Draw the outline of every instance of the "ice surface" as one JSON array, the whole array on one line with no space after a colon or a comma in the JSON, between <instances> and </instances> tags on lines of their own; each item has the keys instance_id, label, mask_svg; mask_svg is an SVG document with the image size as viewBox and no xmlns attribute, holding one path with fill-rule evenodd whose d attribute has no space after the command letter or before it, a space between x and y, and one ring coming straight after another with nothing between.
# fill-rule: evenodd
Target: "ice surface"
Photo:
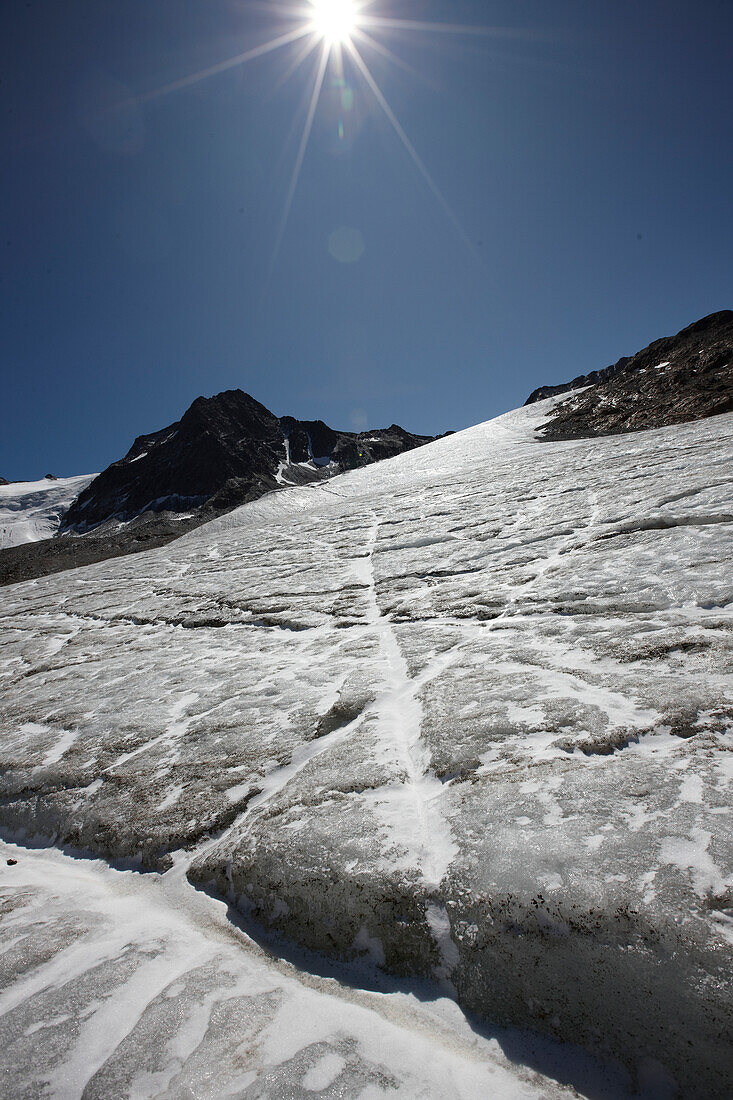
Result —
<instances>
[{"instance_id":1,"label":"ice surface","mask_svg":"<svg viewBox=\"0 0 733 1100\"><path fill-rule=\"evenodd\" d=\"M76 498L97 475L91 474L57 479L44 479L33 482L16 482L0 486L0 549L48 538L55 534L65 513Z\"/></svg>"},{"instance_id":2,"label":"ice surface","mask_svg":"<svg viewBox=\"0 0 733 1100\"><path fill-rule=\"evenodd\" d=\"M476 1037L461 1016L438 1003L428 1010L412 996L350 990L333 980L314 978L263 952L227 920L226 906L195 892L176 869L163 877L116 871L100 863L74 859L52 851L31 851L0 843L0 926L4 943L0 961L0 1093L6 1097L47 1096L62 1100L109 1100L113 1097L210 1098L379 1097L395 1095L471 1100L489 1095L500 1100L561 1100L575 1093L508 1060L497 1042Z\"/></svg>"},{"instance_id":3,"label":"ice surface","mask_svg":"<svg viewBox=\"0 0 733 1100\"><path fill-rule=\"evenodd\" d=\"M463 1006L491 1020L527 1026L625 1062L644 1082L676 1079L683 1091L718 1095L731 1069L731 782L733 778L733 503L733 415L615 438L539 444L533 432L553 403L546 401L338 479L270 494L158 550L4 589L0 618L4 683L0 745L5 770L1 820L14 836L31 835L164 870L183 848L190 878L231 900L256 935L278 934L303 947L344 959L377 961L391 974L431 977ZM314 1081L347 1056L339 1048L307 1064Z\"/></svg>"}]
</instances>

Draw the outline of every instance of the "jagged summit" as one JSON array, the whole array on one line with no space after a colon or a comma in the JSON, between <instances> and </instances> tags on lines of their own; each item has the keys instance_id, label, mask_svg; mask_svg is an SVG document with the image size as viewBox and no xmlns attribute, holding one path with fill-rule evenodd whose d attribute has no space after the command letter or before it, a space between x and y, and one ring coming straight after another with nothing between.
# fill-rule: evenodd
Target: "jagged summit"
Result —
<instances>
[{"instance_id":1,"label":"jagged summit","mask_svg":"<svg viewBox=\"0 0 733 1100\"><path fill-rule=\"evenodd\" d=\"M430 437L414 435L397 426L357 433L332 430L322 421L301 421L291 416L278 417L250 395L237 389L196 399L180 420L158 431L137 437L126 456L103 471L83 492L64 518L63 529L84 532L112 520L126 522L146 512L188 513L206 508L206 516L220 513L287 484L300 484L398 454L430 441Z\"/></svg>"},{"instance_id":2,"label":"jagged summit","mask_svg":"<svg viewBox=\"0 0 733 1100\"><path fill-rule=\"evenodd\" d=\"M723 310L711 314L689 325L675 335L657 340L631 357L624 357L605 369L578 376L569 383L537 388L527 400L528 404L567 392L573 394L556 408L552 418L542 429L543 439L555 440L621 433L690 421L733 410L733 311Z\"/></svg>"}]
</instances>

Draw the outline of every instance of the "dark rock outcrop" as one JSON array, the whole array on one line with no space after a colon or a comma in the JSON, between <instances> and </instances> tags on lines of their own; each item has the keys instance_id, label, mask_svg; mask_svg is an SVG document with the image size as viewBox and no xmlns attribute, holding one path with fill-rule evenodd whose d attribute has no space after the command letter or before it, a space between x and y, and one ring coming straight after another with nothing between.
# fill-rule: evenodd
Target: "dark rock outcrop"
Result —
<instances>
[{"instance_id":1,"label":"dark rock outcrop","mask_svg":"<svg viewBox=\"0 0 733 1100\"><path fill-rule=\"evenodd\" d=\"M290 416L279 418L242 390L232 390L207 398L199 397L179 421L155 433L138 437L124 458L108 467L83 491L64 517L62 531L84 533L113 522L126 522L145 513L189 513L208 519L285 485L301 484L392 456L429 442L431 437L413 435L398 426L359 433L335 431L321 421L300 421Z\"/></svg>"},{"instance_id":2,"label":"dark rock outcrop","mask_svg":"<svg viewBox=\"0 0 733 1100\"><path fill-rule=\"evenodd\" d=\"M543 440L560 440L622 433L686 422L733 410L733 311L725 310L710 315L685 328L675 336L657 340L633 356L625 357L605 369L576 377L572 382L535 389L526 404L567 392L571 395L555 409L550 420L539 429Z\"/></svg>"}]
</instances>

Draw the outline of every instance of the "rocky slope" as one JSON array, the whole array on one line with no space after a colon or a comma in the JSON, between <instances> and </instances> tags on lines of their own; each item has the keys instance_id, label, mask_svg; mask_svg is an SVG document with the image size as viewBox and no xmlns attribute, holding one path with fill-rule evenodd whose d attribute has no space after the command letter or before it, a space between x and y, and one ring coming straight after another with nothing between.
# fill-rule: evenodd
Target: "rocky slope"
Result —
<instances>
[{"instance_id":1,"label":"rocky slope","mask_svg":"<svg viewBox=\"0 0 733 1100\"><path fill-rule=\"evenodd\" d=\"M730 810L733 769L732 414L629 436L537 444L533 427L554 410L547 401L331 482L266 495L156 551L7 589L0 608L0 658L6 670L0 716L0 824L16 840L39 838L154 869L144 880L165 892L178 875L226 900L252 937L346 963L368 962L404 983L419 978L491 1024L517 1025L623 1064L644 1096L727 1097L733 1066L733 841ZM52 996L45 1010L63 1071L77 1038L77 1019ZM113 994L98 1024L117 1066L131 1065ZM11 992L28 1064L48 1050L44 1030L30 1032L22 989ZM158 1033L184 1010L175 998L155 1005ZM195 991L182 987L188 1014L198 1012Z\"/></svg>"},{"instance_id":2,"label":"rocky slope","mask_svg":"<svg viewBox=\"0 0 733 1100\"><path fill-rule=\"evenodd\" d=\"M124 458L107 468L83 491L63 519L61 531L85 532L104 523L128 521L146 512L203 513L208 519L284 485L301 484L389 457L429 442L430 438L411 434L396 426L359 433L335 431L321 421L300 421L288 416L279 418L241 389L195 400L181 420L157 432L137 438Z\"/></svg>"},{"instance_id":3,"label":"rocky slope","mask_svg":"<svg viewBox=\"0 0 733 1100\"><path fill-rule=\"evenodd\" d=\"M541 387L530 395L527 404L569 392L570 396L556 407L552 417L540 430L544 440L559 440L622 433L686 422L733 410L733 311L720 311L695 322L674 336L657 340L633 356L622 358L612 366L577 377L571 382L556 386Z\"/></svg>"},{"instance_id":4,"label":"rocky slope","mask_svg":"<svg viewBox=\"0 0 733 1100\"><path fill-rule=\"evenodd\" d=\"M24 542L0 550L0 586L17 583L163 546L173 541L206 521L206 517L197 513L179 516L169 511L160 514L146 513L123 525L103 524L85 534L66 533L61 537L53 537L53 531L40 541Z\"/></svg>"}]
</instances>

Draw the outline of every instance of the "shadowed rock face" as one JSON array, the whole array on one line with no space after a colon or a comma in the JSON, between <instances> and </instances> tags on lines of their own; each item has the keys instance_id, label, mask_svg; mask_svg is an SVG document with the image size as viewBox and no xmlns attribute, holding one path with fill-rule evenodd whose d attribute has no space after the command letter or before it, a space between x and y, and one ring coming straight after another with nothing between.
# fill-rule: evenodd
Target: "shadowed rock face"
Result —
<instances>
[{"instance_id":1,"label":"shadowed rock face","mask_svg":"<svg viewBox=\"0 0 733 1100\"><path fill-rule=\"evenodd\" d=\"M733 410L733 311L726 310L709 315L684 329L675 336L657 340L632 357L624 357L612 366L580 376L566 384L539 388L530 395L527 404L585 387L582 393L573 393L554 410L552 417L540 430L543 440L559 440L616 434L691 421Z\"/></svg>"},{"instance_id":2,"label":"shadowed rock face","mask_svg":"<svg viewBox=\"0 0 733 1100\"><path fill-rule=\"evenodd\" d=\"M291 417L279 418L241 389L195 400L181 420L157 432L138 437L125 457L104 470L79 497L64 518L62 530L84 533L110 520L127 521L144 512L197 512L205 508L206 519L257 498L283 484L301 483L322 478L327 466L330 474L368 464L429 442L431 437L413 435L396 425L358 434L333 430L321 421L299 421Z\"/></svg>"}]
</instances>

